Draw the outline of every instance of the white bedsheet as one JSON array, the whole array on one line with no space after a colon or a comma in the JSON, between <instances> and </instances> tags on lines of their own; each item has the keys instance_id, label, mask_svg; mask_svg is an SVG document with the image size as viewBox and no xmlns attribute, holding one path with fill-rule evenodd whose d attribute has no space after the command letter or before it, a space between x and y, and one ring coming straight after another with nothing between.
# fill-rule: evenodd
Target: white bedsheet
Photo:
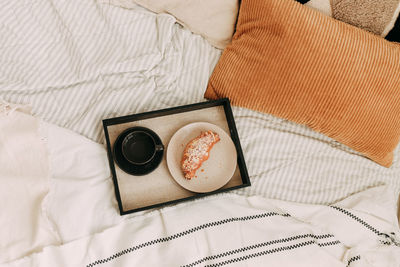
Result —
<instances>
[{"instance_id":1,"label":"white bedsheet","mask_svg":"<svg viewBox=\"0 0 400 267\"><path fill-rule=\"evenodd\" d=\"M151 266L327 266L398 266L400 262L400 233L394 211L396 207L393 203L396 196L389 187L377 187L358 194L332 206L301 204L266 199L259 197L248 197L226 194L162 209L142 216L135 217L97 234L59 246L46 247L43 252L0 266L5 267L46 266ZM380 211L383 204L389 212Z\"/></svg>"},{"instance_id":2,"label":"white bedsheet","mask_svg":"<svg viewBox=\"0 0 400 267\"><path fill-rule=\"evenodd\" d=\"M400 234L396 214L398 193L386 186L376 187L350 197L333 205L347 210L325 206L304 204L252 197L235 197L235 194L223 194L166 208L120 216L113 189L105 147L71 131L43 122L40 133L47 144L49 156L50 180L49 193L42 208L50 224L41 230L54 232L57 239L35 248L38 253L32 254L29 250L21 255L28 256L21 260L11 261L9 266L73 266L90 266L98 260L110 258L105 266L115 266L136 265L159 266L162 262L171 265L183 265L202 260L198 265L203 266L207 263L222 262L248 255L259 255L246 259L252 267L264 263L274 264L288 258L284 247L291 247L289 254L292 261L284 262L289 265L294 262L308 267L321 262L328 262L332 266L343 266L354 257L359 262L357 266L366 266L365 261L373 261L370 266L392 266L382 259L374 259L385 256L395 263L400 257L396 257L399 250L391 240L378 234L395 232L394 241L400 243ZM210 230L206 227L194 233L190 232L185 239L176 238L179 242L174 239L173 246L169 242L161 242L150 249L114 257L113 255L133 246L173 235L206 224L239 217L248 219L233 221ZM270 220L269 216L253 222L253 214L268 214L272 212L287 213L292 217L276 216L280 219ZM207 257L256 244L265 244L223 256L219 256L213 261ZM11 252L10 259L16 259L13 247L8 251L3 248L2 253ZM178 258L173 256L185 249L185 254ZM35 231L37 226L32 224L30 230ZM385 246L379 240L391 242ZM150 257L149 254L156 253L157 257ZM276 253L277 257L265 257ZM357 216L348 215L346 210ZM319 256L306 257L310 254Z\"/></svg>"},{"instance_id":3,"label":"white bedsheet","mask_svg":"<svg viewBox=\"0 0 400 267\"><path fill-rule=\"evenodd\" d=\"M33 107L33 112L48 122L70 129L99 143L104 143L101 119L202 101L208 79L221 53L201 38L178 25L173 17L165 14L157 15L141 8L129 10L91 1L38 0L34 2L24 1L0 3L0 89L0 97L11 103L30 103ZM299 125L269 115L234 107L234 115L253 187L236 192L245 195L261 194L266 197L308 203L332 203L349 195L380 184L388 184L400 192L400 146L396 151L393 166L388 169L380 166L324 136Z\"/></svg>"}]
</instances>

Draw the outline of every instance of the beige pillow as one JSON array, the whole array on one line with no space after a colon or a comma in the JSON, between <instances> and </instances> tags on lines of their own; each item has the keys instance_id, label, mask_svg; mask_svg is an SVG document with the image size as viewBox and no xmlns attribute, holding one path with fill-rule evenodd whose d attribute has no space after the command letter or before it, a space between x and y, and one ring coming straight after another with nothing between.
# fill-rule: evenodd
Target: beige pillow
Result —
<instances>
[{"instance_id":1,"label":"beige pillow","mask_svg":"<svg viewBox=\"0 0 400 267\"><path fill-rule=\"evenodd\" d=\"M181 24L193 32L202 36L214 46L221 49L225 48L231 41L234 30L238 9L238 0L108 0L104 2L125 8L132 8L135 3L140 5L156 13L167 13L173 15L177 20Z\"/></svg>"}]
</instances>

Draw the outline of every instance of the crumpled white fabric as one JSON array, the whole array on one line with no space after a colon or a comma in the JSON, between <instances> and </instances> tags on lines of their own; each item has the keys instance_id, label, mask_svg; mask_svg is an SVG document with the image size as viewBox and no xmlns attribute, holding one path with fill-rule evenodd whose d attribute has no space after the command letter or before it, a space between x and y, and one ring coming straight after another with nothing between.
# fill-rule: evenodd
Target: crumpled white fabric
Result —
<instances>
[{"instance_id":1,"label":"crumpled white fabric","mask_svg":"<svg viewBox=\"0 0 400 267\"><path fill-rule=\"evenodd\" d=\"M38 132L39 128L39 120L29 114L29 107L12 105L0 100L0 220L0 262L6 262L40 250L43 246L55 244L59 244L58 237L49 220L46 211L46 199L49 189L49 165L47 149Z\"/></svg>"},{"instance_id":2,"label":"crumpled white fabric","mask_svg":"<svg viewBox=\"0 0 400 267\"><path fill-rule=\"evenodd\" d=\"M47 245L43 243L32 255L0 266L89 266L99 260L114 257L103 266L162 265L186 265L203 259L201 264L223 262L243 257L247 255L261 255L237 262L239 265L245 262L252 266L264 265L279 266L312 266L322 262L326 266L398 266L399 255L399 229L396 214L398 196L386 186L376 187L349 197L331 207L322 205L311 205L267 199L259 197L241 197L230 194L219 195L154 211L136 213L121 217L116 203L105 150L103 146L68 130L46 123L41 123L40 136L46 140L50 165L51 178L45 208L47 217L52 224L45 224L59 239L59 243L51 240ZM271 213L276 213L281 215L268 216L259 220L238 220L209 227L204 226L229 219ZM220 255L233 250L269 242L273 243L241 252L228 254L211 260L206 257ZM124 250L136 245L146 244L160 238L167 238L165 242L158 242L128 253ZM39 241L47 236L41 232L35 236ZM298 238L287 241L275 242L293 236ZM292 245L296 249L278 250ZM329 234L330 236L318 239L314 236L323 236ZM375 232L361 223L366 222ZM341 244L325 245L337 241ZM178 234L179 238L167 239ZM289 213L290 217L280 216ZM302 243L308 244L297 248ZM122 250L121 256L115 257ZM354 217L344 213L350 212Z\"/></svg>"},{"instance_id":3,"label":"crumpled white fabric","mask_svg":"<svg viewBox=\"0 0 400 267\"><path fill-rule=\"evenodd\" d=\"M38 253L3 266L88 266L233 266L396 266L400 265L400 245L381 237L378 233L393 233L394 240L400 237L399 226L393 215L396 208L396 199L390 188L384 186L366 190L332 206L300 204L255 197L247 197L230 194L224 194L169 207L129 219L100 233L76 240L61 246L46 247L42 253ZM375 209L380 205L386 205L379 207L392 211L384 214ZM370 202L372 196L377 205L365 206L365 201Z\"/></svg>"},{"instance_id":4,"label":"crumpled white fabric","mask_svg":"<svg viewBox=\"0 0 400 267\"><path fill-rule=\"evenodd\" d=\"M62 242L64 243L102 231L121 222L124 218L119 215L118 207L114 192L114 188L111 176L105 147L69 130L47 123L42 123L42 135L46 137L50 161L51 173L48 212L49 216L56 226L58 232Z\"/></svg>"}]
</instances>

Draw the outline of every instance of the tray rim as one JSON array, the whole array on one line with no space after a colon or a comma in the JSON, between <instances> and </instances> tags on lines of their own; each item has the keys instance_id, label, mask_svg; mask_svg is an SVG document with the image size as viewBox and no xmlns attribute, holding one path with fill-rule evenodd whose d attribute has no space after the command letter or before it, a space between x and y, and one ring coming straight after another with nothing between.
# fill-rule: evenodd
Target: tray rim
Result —
<instances>
[{"instance_id":1,"label":"tray rim","mask_svg":"<svg viewBox=\"0 0 400 267\"><path fill-rule=\"evenodd\" d=\"M161 207L182 202L220 193L251 186L246 165L237 130L232 111L230 101L228 98L221 98L221 99L202 102L179 106L140 113L117 117L104 119L102 120L106 143L108 159L114 185L115 194L118 204L120 215L124 215L145 210ZM237 153L238 162L237 162L241 178L243 183L240 185L205 193L197 193L193 196L177 199L170 201L155 204L139 208L127 210L123 210L119 187L114 164L114 160L107 126L110 126L120 124L164 116L207 108L214 107L217 106L223 106L227 122L232 140L235 145Z\"/></svg>"}]
</instances>

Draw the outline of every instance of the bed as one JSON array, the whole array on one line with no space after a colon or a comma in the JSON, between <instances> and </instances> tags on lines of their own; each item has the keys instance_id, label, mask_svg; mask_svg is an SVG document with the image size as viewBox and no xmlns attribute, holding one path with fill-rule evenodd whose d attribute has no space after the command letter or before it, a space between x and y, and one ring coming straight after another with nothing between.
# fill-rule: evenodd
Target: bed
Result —
<instances>
[{"instance_id":1,"label":"bed","mask_svg":"<svg viewBox=\"0 0 400 267\"><path fill-rule=\"evenodd\" d=\"M204 101L204 95L209 78L223 51L209 44L205 39L183 27L170 14L157 14L137 5L125 8L99 1L67 1L25 1L2 3L0 11L0 99L0 126L10 132L2 131L0 143L7 155L14 155L16 163L23 148L13 152L10 139L16 136L43 152L30 157L31 161L46 162L42 169L34 169L40 174L24 177L31 181L18 183L18 190L11 178L20 174L3 161L0 172L2 199L0 249L0 266L222 266L226 265L245 266L320 266L398 266L400 262L400 233L397 215L400 186L400 145L396 148L390 169L379 165L333 139L302 125L268 114L237 106L232 108L251 181L251 187L168 207L120 216L109 169L101 120L108 118ZM33 202L18 201L25 197ZM28 230L18 232L18 226Z\"/></svg>"}]
</instances>

